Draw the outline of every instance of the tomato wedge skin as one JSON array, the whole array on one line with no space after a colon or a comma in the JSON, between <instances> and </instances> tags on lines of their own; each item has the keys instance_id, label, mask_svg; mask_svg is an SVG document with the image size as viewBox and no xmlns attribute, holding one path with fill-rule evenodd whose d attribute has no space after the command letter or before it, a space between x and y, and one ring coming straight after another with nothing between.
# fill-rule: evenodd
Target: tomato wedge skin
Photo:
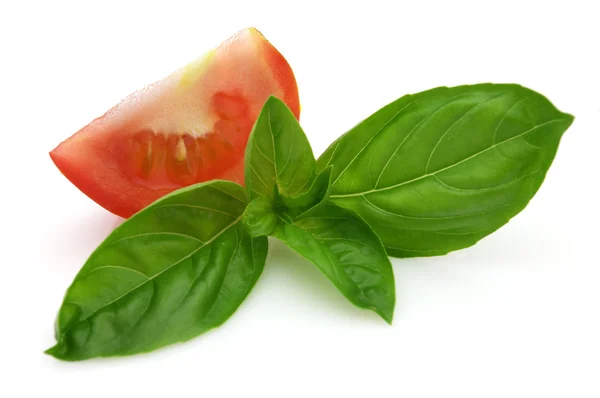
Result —
<instances>
[{"instance_id":1,"label":"tomato wedge skin","mask_svg":"<svg viewBox=\"0 0 600 398\"><path fill-rule=\"evenodd\" d=\"M294 75L288 63L278 50L256 29L251 28L239 32L203 57L162 80L133 93L107 112L74 134L50 152L51 159L64 176L85 194L105 209L119 216L126 218L173 190L196 183L214 179L223 179L243 183L243 159L246 142L254 121L267 98L272 95L282 98L298 119L300 114L298 91Z\"/></svg>"}]
</instances>

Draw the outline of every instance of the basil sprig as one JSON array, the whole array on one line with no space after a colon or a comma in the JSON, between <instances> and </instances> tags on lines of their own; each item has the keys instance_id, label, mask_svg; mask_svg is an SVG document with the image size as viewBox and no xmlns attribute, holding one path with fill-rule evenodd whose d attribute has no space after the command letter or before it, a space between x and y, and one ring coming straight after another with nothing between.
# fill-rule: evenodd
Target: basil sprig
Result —
<instances>
[{"instance_id":1,"label":"basil sprig","mask_svg":"<svg viewBox=\"0 0 600 398\"><path fill-rule=\"evenodd\" d=\"M303 130L285 104L274 97L268 98L251 132L245 155L245 188L235 183L217 180L180 189L156 201L115 229L88 259L67 291L56 322L57 344L46 352L62 360L73 360L140 353L190 339L225 322L241 304L261 274L267 254L269 236L276 237L315 265L353 305L373 311L391 324L395 302L394 274L388 256L405 257L438 255L470 246L503 225L524 208L539 188L553 160L562 135L574 118L557 110L544 96L520 86L484 84L449 88L439 88L403 97L383 108L338 139L316 162Z\"/></svg>"},{"instance_id":2,"label":"basil sprig","mask_svg":"<svg viewBox=\"0 0 600 398\"><path fill-rule=\"evenodd\" d=\"M351 302L359 307L373 310L390 324L392 320L395 298L395 287L392 267L381 241L368 224L350 210L344 209L328 201L331 169L327 168L315 176L315 160L306 136L292 113L283 102L272 96L265 104L257 120L246 149L245 183L250 196L255 198L250 204L243 218L253 236L268 234L280 239L295 251L313 263L340 291Z\"/></svg>"}]
</instances>

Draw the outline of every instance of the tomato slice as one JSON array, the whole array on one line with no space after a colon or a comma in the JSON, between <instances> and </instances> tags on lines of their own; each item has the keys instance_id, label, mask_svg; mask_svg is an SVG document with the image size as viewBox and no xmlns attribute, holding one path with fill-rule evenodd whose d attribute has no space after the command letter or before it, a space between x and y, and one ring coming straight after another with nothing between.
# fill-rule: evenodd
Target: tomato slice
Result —
<instances>
[{"instance_id":1,"label":"tomato slice","mask_svg":"<svg viewBox=\"0 0 600 398\"><path fill-rule=\"evenodd\" d=\"M271 94L285 101L298 119L300 111L297 86L292 70L282 55L254 27L237 33L214 50L162 80L132 94L117 105L63 142L50 152L51 158L62 173L84 193L100 205L113 213L126 218L162 196L176 189L195 183L215 179L227 179L242 183L244 149L253 124L263 104Z\"/></svg>"}]
</instances>

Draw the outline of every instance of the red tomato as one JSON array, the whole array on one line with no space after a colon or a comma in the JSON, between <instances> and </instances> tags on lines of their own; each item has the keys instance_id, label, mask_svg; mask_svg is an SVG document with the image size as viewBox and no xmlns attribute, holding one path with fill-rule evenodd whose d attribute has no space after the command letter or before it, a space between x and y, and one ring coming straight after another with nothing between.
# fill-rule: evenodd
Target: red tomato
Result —
<instances>
[{"instance_id":1,"label":"red tomato","mask_svg":"<svg viewBox=\"0 0 600 398\"><path fill-rule=\"evenodd\" d=\"M108 210L122 217L128 217L162 196L176 189L195 183L215 179L227 179L242 183L244 149L253 124L267 98L273 95L283 100L298 119L300 111L297 86L292 70L284 58L256 29L250 28L238 33L198 60L162 80L132 94L102 116L83 128L50 152L51 158L63 174L86 195Z\"/></svg>"}]
</instances>

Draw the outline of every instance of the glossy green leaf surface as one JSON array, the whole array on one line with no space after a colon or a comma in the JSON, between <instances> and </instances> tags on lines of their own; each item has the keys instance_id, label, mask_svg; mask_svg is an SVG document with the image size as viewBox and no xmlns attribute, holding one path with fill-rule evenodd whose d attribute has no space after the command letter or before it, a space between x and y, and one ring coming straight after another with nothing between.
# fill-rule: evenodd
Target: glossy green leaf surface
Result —
<instances>
[{"instance_id":1,"label":"glossy green leaf surface","mask_svg":"<svg viewBox=\"0 0 600 398\"><path fill-rule=\"evenodd\" d=\"M316 265L333 283L349 301L361 308L373 310L389 323L392 321L395 302L395 285L392 267L379 238L367 224L350 211L332 204L324 203L309 210L291 223L280 223L272 235L284 242L291 248Z\"/></svg>"},{"instance_id":2,"label":"glossy green leaf surface","mask_svg":"<svg viewBox=\"0 0 600 398\"><path fill-rule=\"evenodd\" d=\"M93 357L123 355L145 352L170 344L187 340L221 324L232 315L253 287L263 268L267 251L267 238L251 238L240 221L247 203L246 195L242 187L231 182L214 181L175 191L147 207L119 226L98 248L89 258L69 288L57 318L56 332L58 343L47 352L62 360L80 360Z\"/></svg>"},{"instance_id":3,"label":"glossy green leaf surface","mask_svg":"<svg viewBox=\"0 0 600 398\"><path fill-rule=\"evenodd\" d=\"M303 193L293 197L286 197L280 196L279 201L287 210L288 213L293 217L297 216L327 199L329 192L332 167L326 167L319 175L315 177L309 188Z\"/></svg>"},{"instance_id":4,"label":"glossy green leaf surface","mask_svg":"<svg viewBox=\"0 0 600 398\"><path fill-rule=\"evenodd\" d=\"M245 154L245 183L251 199L262 196L270 198L274 197L274 186L278 193L284 196L295 196L304 192L310 185L315 175L315 159L310 145L301 127L291 111L282 101L274 97L270 97L265 103L256 121L248 141Z\"/></svg>"},{"instance_id":5,"label":"glossy green leaf surface","mask_svg":"<svg viewBox=\"0 0 600 398\"><path fill-rule=\"evenodd\" d=\"M272 202L268 198L260 197L251 201L251 202L247 207L242 218L244 224L247 228L251 236L267 236L272 233L278 224L279 220L274 210Z\"/></svg>"},{"instance_id":6,"label":"glossy green leaf surface","mask_svg":"<svg viewBox=\"0 0 600 398\"><path fill-rule=\"evenodd\" d=\"M561 137L574 119L571 115L560 112L542 95L518 85L482 84L449 88L443 87L403 97L381 109L334 142L318 161L317 171L333 164L331 200L340 206L353 210L372 226L383 242L389 255L403 257L440 255L470 246L502 226L523 209L538 190L555 156Z\"/></svg>"}]
</instances>

